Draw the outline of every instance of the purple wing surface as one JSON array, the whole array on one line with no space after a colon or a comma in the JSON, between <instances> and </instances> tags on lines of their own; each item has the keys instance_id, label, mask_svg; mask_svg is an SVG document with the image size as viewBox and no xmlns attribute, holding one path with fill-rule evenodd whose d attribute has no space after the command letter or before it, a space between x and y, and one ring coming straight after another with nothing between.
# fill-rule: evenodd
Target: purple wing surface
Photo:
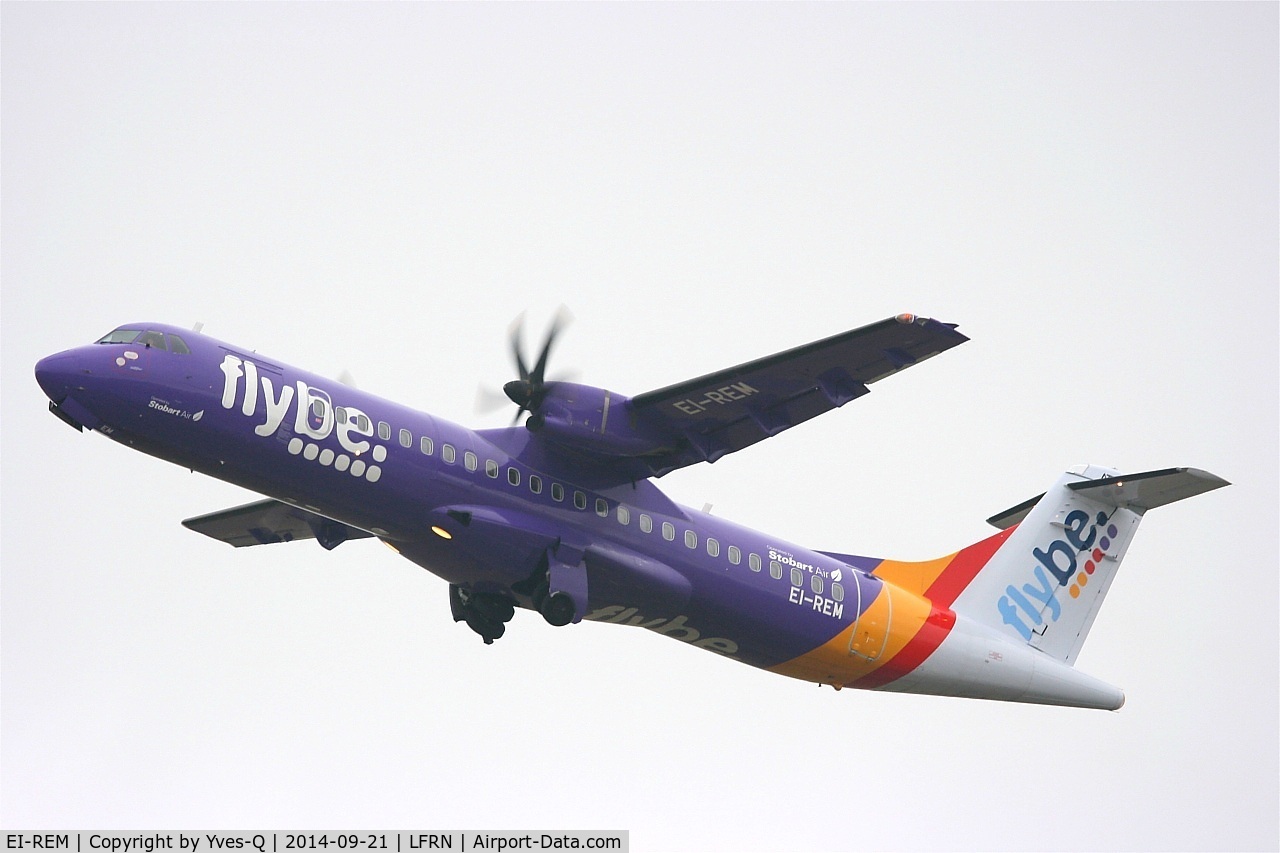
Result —
<instances>
[{"instance_id":1,"label":"purple wing surface","mask_svg":"<svg viewBox=\"0 0 1280 853\"><path fill-rule=\"evenodd\" d=\"M276 500L268 499L184 520L185 527L236 547L315 539L328 551L348 540L372 537L370 533Z\"/></svg>"},{"instance_id":2,"label":"purple wing surface","mask_svg":"<svg viewBox=\"0 0 1280 853\"><path fill-rule=\"evenodd\" d=\"M568 472L597 488L634 483L700 462L713 462L869 393L869 385L969 340L951 324L904 314L850 331L630 398L604 389L562 382L540 384L536 401L528 405L527 437L516 431L485 431L486 436L526 462Z\"/></svg>"},{"instance_id":3,"label":"purple wing surface","mask_svg":"<svg viewBox=\"0 0 1280 853\"><path fill-rule=\"evenodd\" d=\"M868 394L870 385L968 340L955 327L931 319L902 315L701 377L639 395L630 401L631 412L643 429L668 436L669 448L648 460L654 476L701 461L712 462Z\"/></svg>"},{"instance_id":4,"label":"purple wing surface","mask_svg":"<svg viewBox=\"0 0 1280 853\"><path fill-rule=\"evenodd\" d=\"M589 457L591 465L620 483L658 476L698 462L712 462L868 394L870 385L969 340L953 325L905 314L627 399L599 389L567 386L564 394L552 392L552 408L560 397L571 402L558 422L554 413L531 426L573 454ZM591 428L572 433L564 424L575 421Z\"/></svg>"}]
</instances>

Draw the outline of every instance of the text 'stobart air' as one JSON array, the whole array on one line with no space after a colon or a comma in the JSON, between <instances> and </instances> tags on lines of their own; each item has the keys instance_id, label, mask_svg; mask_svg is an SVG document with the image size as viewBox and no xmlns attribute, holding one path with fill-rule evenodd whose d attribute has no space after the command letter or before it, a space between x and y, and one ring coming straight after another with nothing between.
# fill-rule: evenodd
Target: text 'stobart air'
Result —
<instances>
[{"instance_id":1,"label":"text 'stobart air'","mask_svg":"<svg viewBox=\"0 0 1280 853\"><path fill-rule=\"evenodd\" d=\"M137 450L260 493L267 499L184 521L188 528L239 547L313 539L326 549L371 536L448 582L451 614L492 644L518 608L534 610L556 627L587 620L640 627L771 672L832 686L1107 709L1121 708L1124 693L1072 666L1145 511L1228 484L1212 474L1186 467L1130 474L1090 465L1064 473L1045 493L988 519L1001 532L937 560L909 562L814 550L673 503L652 481L670 471L733 453L867 394L869 386L968 340L952 325L906 314L632 398L605 389L544 379L557 322L531 369L521 356L518 331L512 336L519 376L504 387L525 425L474 431L191 331L151 322L122 326L97 342L42 359L34 371L55 415L77 429L88 428Z\"/></svg>"}]
</instances>

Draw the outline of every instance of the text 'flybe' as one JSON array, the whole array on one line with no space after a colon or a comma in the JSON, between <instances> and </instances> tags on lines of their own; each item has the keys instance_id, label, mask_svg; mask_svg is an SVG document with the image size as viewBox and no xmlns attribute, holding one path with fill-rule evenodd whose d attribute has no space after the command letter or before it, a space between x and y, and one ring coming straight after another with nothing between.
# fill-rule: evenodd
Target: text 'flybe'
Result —
<instances>
[{"instance_id":1,"label":"text 'flybe'","mask_svg":"<svg viewBox=\"0 0 1280 853\"><path fill-rule=\"evenodd\" d=\"M281 383L278 393L270 376L260 374L254 362L227 353L220 366L225 378L221 404L224 409L232 410L240 398L240 411L245 417L262 419L253 430L261 437L274 437L282 428L293 433L287 447L290 453L352 475L375 483L382 475L378 464L367 464L361 457L368 452L375 463L384 462L387 452L384 446L372 444L365 439L374 435L373 425L367 414L353 407L343 407L340 417L329 394L300 380L292 385ZM320 445L332 435L336 436L340 451ZM290 425L286 420L292 408L294 416ZM241 396L241 379L245 388Z\"/></svg>"},{"instance_id":2,"label":"text 'flybe'","mask_svg":"<svg viewBox=\"0 0 1280 853\"><path fill-rule=\"evenodd\" d=\"M1032 553L1038 563L1032 568L1034 583L1024 583L1020 589L1012 583L1007 586L997 605L1003 623L1012 626L1026 641L1030 641L1035 629L1049 622L1057 621L1062 612L1062 603L1056 599L1057 589L1070 585L1070 596L1076 599L1114 543L1119 531L1104 512L1098 512L1091 525L1089 514L1077 509L1067 514L1063 523L1063 538L1056 539L1043 548L1033 548ZM1079 565L1078 558L1082 554L1087 554L1083 566Z\"/></svg>"}]
</instances>

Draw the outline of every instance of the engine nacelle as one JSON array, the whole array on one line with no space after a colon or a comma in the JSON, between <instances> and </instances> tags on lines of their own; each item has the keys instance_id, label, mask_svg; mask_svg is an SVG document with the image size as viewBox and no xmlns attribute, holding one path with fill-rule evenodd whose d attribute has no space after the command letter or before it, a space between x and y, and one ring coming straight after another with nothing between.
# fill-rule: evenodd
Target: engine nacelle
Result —
<instances>
[{"instance_id":1,"label":"engine nacelle","mask_svg":"<svg viewBox=\"0 0 1280 853\"><path fill-rule=\"evenodd\" d=\"M669 442L661 436L648 434L637 427L631 414L629 397L596 387L562 382L549 384L547 394L539 410L531 415L526 424L527 429L550 441L570 449L587 450L602 454L623 457L643 456L667 449Z\"/></svg>"}]
</instances>

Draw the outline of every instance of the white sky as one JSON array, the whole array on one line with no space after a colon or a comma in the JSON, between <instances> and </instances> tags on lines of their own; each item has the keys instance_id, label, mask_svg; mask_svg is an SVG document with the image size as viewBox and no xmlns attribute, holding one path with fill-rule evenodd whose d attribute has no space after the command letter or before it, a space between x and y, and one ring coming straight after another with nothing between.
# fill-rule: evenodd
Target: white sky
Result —
<instances>
[{"instance_id":1,"label":"white sky","mask_svg":"<svg viewBox=\"0 0 1280 853\"><path fill-rule=\"evenodd\" d=\"M7 828L630 828L633 849L1274 849L1280 842L1278 742L1278 84L1277 4L793 5L3 4L2 16L3 478L0 822ZM32 364L128 321L204 322L206 332L331 376L350 368L362 387L470 425L500 426L510 414L473 415L475 386L508 380L505 327L525 307L534 330L565 302L577 317L552 366L630 395L909 310L957 323L973 342L875 388L868 398L747 451L660 482L674 498L814 547L912 559L944 555L989 533L981 519L1044 489L1066 466L1087 461L1132 470L1195 465L1234 481L1233 487L1150 514L1077 665L1129 692L1119 714L823 689L756 671L642 632L597 624L554 629L524 612L492 648L449 617L444 583L368 541L326 553L312 544L233 550L182 529L180 519L245 501L249 494L70 430L48 415Z\"/></svg>"}]
</instances>

